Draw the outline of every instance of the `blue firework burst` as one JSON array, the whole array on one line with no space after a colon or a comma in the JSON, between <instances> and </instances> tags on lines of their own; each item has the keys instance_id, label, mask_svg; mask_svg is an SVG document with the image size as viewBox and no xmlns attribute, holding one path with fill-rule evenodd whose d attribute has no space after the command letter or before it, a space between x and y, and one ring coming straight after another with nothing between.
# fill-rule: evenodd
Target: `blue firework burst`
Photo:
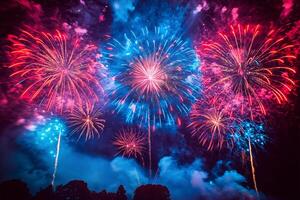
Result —
<instances>
[{"instance_id":1,"label":"blue firework burst","mask_svg":"<svg viewBox=\"0 0 300 200\"><path fill-rule=\"evenodd\" d=\"M252 121L242 121L236 126L235 133L230 135L233 139L234 145L234 149L239 152L249 152L249 142L253 149L264 149L264 147L268 140L268 138L265 134L265 129L263 124L261 123L256 123Z\"/></svg>"},{"instance_id":2,"label":"blue firework burst","mask_svg":"<svg viewBox=\"0 0 300 200\"><path fill-rule=\"evenodd\" d=\"M181 125L181 117L186 116L189 112L191 104L195 101L200 89L199 80L200 73L198 69L199 65L199 61L192 47L190 42L175 34L172 34L169 28L156 27L152 30L145 28L139 29L139 31L131 31L122 35L116 39L111 39L101 51L103 55L101 62L108 68L109 74L109 81L106 88L111 96L110 104L115 112L123 114L127 123L134 123L136 122L142 126L151 124L154 127L161 127L165 125L171 126L177 124Z\"/></svg>"},{"instance_id":3,"label":"blue firework burst","mask_svg":"<svg viewBox=\"0 0 300 200\"><path fill-rule=\"evenodd\" d=\"M60 134L64 136L66 132L66 127L63 121L57 118L54 118L50 117L45 119L43 120L45 121L34 124L32 130L22 136L19 140L20 143L29 147L29 149L33 149L35 151L40 151L45 153L49 153L50 156L55 158L56 157L56 153L55 153L57 146L58 138Z\"/></svg>"}]
</instances>

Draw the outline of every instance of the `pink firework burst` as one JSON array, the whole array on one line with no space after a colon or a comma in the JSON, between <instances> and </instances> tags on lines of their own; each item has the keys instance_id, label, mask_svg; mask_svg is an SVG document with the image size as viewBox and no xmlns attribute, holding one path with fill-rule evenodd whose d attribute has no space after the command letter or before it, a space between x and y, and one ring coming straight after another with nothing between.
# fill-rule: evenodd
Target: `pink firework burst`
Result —
<instances>
[{"instance_id":1,"label":"pink firework burst","mask_svg":"<svg viewBox=\"0 0 300 200\"><path fill-rule=\"evenodd\" d=\"M142 152L145 150L146 142L145 136L143 134L132 129L121 130L120 132L116 137L113 143L118 149L119 150L118 154L122 154L122 156L126 156L129 157L133 156L136 158L141 157L142 159Z\"/></svg>"},{"instance_id":2,"label":"pink firework burst","mask_svg":"<svg viewBox=\"0 0 300 200\"><path fill-rule=\"evenodd\" d=\"M135 64L132 64L133 71L132 72L132 80L131 84L133 89L139 90L142 94L146 93L155 93L159 94L162 90L164 86L167 86L167 76L162 67L162 60L160 59L156 56L150 56L146 58L144 58L136 59L134 63Z\"/></svg>"},{"instance_id":3,"label":"pink firework burst","mask_svg":"<svg viewBox=\"0 0 300 200\"><path fill-rule=\"evenodd\" d=\"M12 41L11 50L9 54L11 62L9 66L13 71L10 76L16 80L24 86L24 90L21 97L29 100L30 102L35 101L45 106L47 110L57 111L61 112L67 109L73 108L75 102L79 104L83 102L87 102L91 99L98 99L95 90L102 89L95 75L95 72L98 65L95 59L96 51L96 46L92 45L83 45L79 38L67 35L57 30L55 33L45 32L39 32L35 30L22 30L20 35L12 37Z\"/></svg>"},{"instance_id":4,"label":"pink firework burst","mask_svg":"<svg viewBox=\"0 0 300 200\"><path fill-rule=\"evenodd\" d=\"M266 105L275 102L281 104L287 101L287 95L294 88L295 84L292 78L296 72L292 66L292 62L296 57L291 53L294 46L286 41L285 37L280 35L278 31L273 29L269 31L264 29L258 25L253 26L249 25L244 26L239 25L235 26L231 26L229 33L219 33L214 39L203 42L201 47L198 51L205 64L202 69L204 82L208 88L208 92L219 93L215 91L220 91L227 96L229 95L239 103L240 101L239 112L243 114L248 110L252 120L254 117L254 112L258 107L261 114L265 115L267 112Z\"/></svg>"},{"instance_id":5,"label":"pink firework burst","mask_svg":"<svg viewBox=\"0 0 300 200\"><path fill-rule=\"evenodd\" d=\"M192 136L197 137L200 144L208 149L208 150L221 149L223 146L225 144L232 147L233 143L232 139L230 139L229 134L233 134L235 131L234 127L240 120L232 116L228 111L226 106L215 99L207 99L203 100L198 100L192 108L190 115L191 122L189 126L192 130Z\"/></svg>"}]
</instances>

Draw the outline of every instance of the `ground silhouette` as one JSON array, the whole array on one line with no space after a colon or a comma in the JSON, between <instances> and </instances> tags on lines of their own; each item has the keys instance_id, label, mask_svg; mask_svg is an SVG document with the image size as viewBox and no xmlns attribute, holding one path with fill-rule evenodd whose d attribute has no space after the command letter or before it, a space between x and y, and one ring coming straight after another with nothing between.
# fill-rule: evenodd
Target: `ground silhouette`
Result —
<instances>
[{"instance_id":1,"label":"ground silhouette","mask_svg":"<svg viewBox=\"0 0 300 200\"><path fill-rule=\"evenodd\" d=\"M143 185L138 187L135 191L133 200L170 200L170 194L168 188L164 186L160 185L155 185L149 184L147 185Z\"/></svg>"},{"instance_id":2,"label":"ground silhouette","mask_svg":"<svg viewBox=\"0 0 300 200\"><path fill-rule=\"evenodd\" d=\"M99 192L91 191L89 190L87 185L84 181L78 180L74 180L64 185L58 185L54 191L51 185L47 187L42 189L33 196L30 192L26 184L20 180L10 180L0 183L0 199L3 200L128 200L127 194L125 189L123 185L120 185L115 193L113 192L108 192L105 190ZM170 200L170 194L168 188L164 186L160 185L143 185L139 187L135 190L133 200Z\"/></svg>"}]
</instances>

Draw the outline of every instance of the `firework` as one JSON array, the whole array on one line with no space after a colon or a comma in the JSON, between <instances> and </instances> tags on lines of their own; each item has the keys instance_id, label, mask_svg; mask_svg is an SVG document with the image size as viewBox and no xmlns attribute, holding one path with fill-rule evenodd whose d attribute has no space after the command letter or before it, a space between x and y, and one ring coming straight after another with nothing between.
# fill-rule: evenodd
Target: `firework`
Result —
<instances>
[{"instance_id":1,"label":"firework","mask_svg":"<svg viewBox=\"0 0 300 200\"><path fill-rule=\"evenodd\" d=\"M249 153L250 149L249 148L249 140L253 149L263 149L268 139L264 132L264 128L263 124L250 121L242 121L236 126L235 127L236 129L234 134L229 135L230 138L231 136L233 140L235 145L234 146L235 151L239 152L240 153Z\"/></svg>"},{"instance_id":2,"label":"firework","mask_svg":"<svg viewBox=\"0 0 300 200\"><path fill-rule=\"evenodd\" d=\"M46 118L35 125L31 126L35 128L30 129L36 138L34 140L36 144L37 145L42 147L40 148L46 149L50 148L58 142L60 133L65 133L65 127L62 121L56 118L50 118L46 117ZM56 158L56 154L51 150L50 149L49 153L52 157Z\"/></svg>"},{"instance_id":3,"label":"firework","mask_svg":"<svg viewBox=\"0 0 300 200\"><path fill-rule=\"evenodd\" d=\"M275 30L271 30L267 32L258 25L254 26L248 25L246 26L238 25L230 27L230 33L220 33L215 39L204 42L199 50L200 55L207 65L203 67L203 78L207 75L206 80L209 90L215 89L224 91L228 96L231 92L235 96L232 98L241 102L239 107L240 113L244 114L248 109L253 120L253 113L256 108L259 108L260 113L266 115L266 102L271 103L274 99L280 104L287 101L287 94L293 89L294 83L292 76L295 72L290 63L297 57L290 53L294 45L286 43L285 38L279 35L279 31Z\"/></svg>"},{"instance_id":4,"label":"firework","mask_svg":"<svg viewBox=\"0 0 300 200\"><path fill-rule=\"evenodd\" d=\"M151 55L151 56L137 60L136 61L132 66L132 80L130 84L133 89L138 91L142 94L150 94L156 93L155 95L159 96L164 87L167 87L167 81L166 83L167 77L166 72L162 69L161 62L157 56Z\"/></svg>"},{"instance_id":5,"label":"firework","mask_svg":"<svg viewBox=\"0 0 300 200\"><path fill-rule=\"evenodd\" d=\"M47 117L43 116L41 120L34 119L35 121L27 128L31 131L30 132L24 136L26 140L24 141L29 143L31 149L32 142L33 140L37 148L42 151L43 151L47 150L50 156L54 158L54 168L52 176L51 185L54 186L57 172L59 158L61 142L62 137L66 131L64 123L60 120L60 119L52 117Z\"/></svg>"},{"instance_id":6,"label":"firework","mask_svg":"<svg viewBox=\"0 0 300 200\"><path fill-rule=\"evenodd\" d=\"M12 41L11 51L9 53L11 63L9 66L14 72L10 75L17 80L25 87L21 97L31 101L35 101L45 106L47 110L53 110L62 112L66 109L72 108L75 102L79 103L89 101L90 98L97 99L96 90L101 88L94 74L97 65L94 59L96 47L92 45L82 45L79 38L74 38L58 31L54 33L22 30L20 35L15 37Z\"/></svg>"},{"instance_id":7,"label":"firework","mask_svg":"<svg viewBox=\"0 0 300 200\"><path fill-rule=\"evenodd\" d=\"M199 76L198 65L199 63L194 51L190 46L191 44L180 37L171 34L168 29L159 28L155 28L153 32L149 31L146 27L139 32L131 32L118 40L112 39L102 51L103 56L101 62L109 68L110 82L109 87L112 99L111 104L114 108L114 112L120 112L125 114L128 124L136 121L141 125L148 125L149 118L152 126L173 125L180 121L180 115L189 113L190 104L194 101L199 89L198 74Z\"/></svg>"},{"instance_id":8,"label":"firework","mask_svg":"<svg viewBox=\"0 0 300 200\"><path fill-rule=\"evenodd\" d=\"M69 113L68 117L68 121L72 130L71 133L75 134L79 134L78 140L79 139L83 136L85 136L85 140L91 139L97 136L99 137L101 132L103 131L104 127L105 120L102 118L102 114L99 108L98 109L95 105L91 105L87 104L84 106L77 106L77 107L73 109L73 111Z\"/></svg>"},{"instance_id":9,"label":"firework","mask_svg":"<svg viewBox=\"0 0 300 200\"><path fill-rule=\"evenodd\" d=\"M140 126L147 126L148 130L149 170L149 174L151 178L151 126L153 129L157 126L181 124L180 116L189 114L189 108L198 92L199 87L198 74L199 76L198 66L199 62L194 51L191 47L190 43L175 35L171 34L170 29L159 27L155 27L154 31L149 31L148 28L142 28L140 32L135 32L125 33L123 37L118 40L114 39L102 50L103 56L102 63L108 67L111 80L109 87L112 99L111 104L116 112L125 114L126 122L130 123L134 122L138 122Z\"/></svg>"},{"instance_id":10,"label":"firework","mask_svg":"<svg viewBox=\"0 0 300 200\"><path fill-rule=\"evenodd\" d=\"M145 144L146 140L143 134L132 129L128 129L126 130L122 130L119 134L115 139L113 143L118 149L119 150L118 154L122 154L123 156L127 156L129 157L134 156L135 158L140 157L142 158L142 153L145 149Z\"/></svg>"},{"instance_id":11,"label":"firework","mask_svg":"<svg viewBox=\"0 0 300 200\"><path fill-rule=\"evenodd\" d=\"M235 133L228 136L233 138L235 148L238 152L242 154L243 158L248 152L251 166L253 184L256 191L258 198L259 194L257 186L255 170L253 151L253 149L263 149L265 145L268 138L267 137L264 133L264 129L263 124L256 123L251 121L241 121L236 127Z\"/></svg>"},{"instance_id":12,"label":"firework","mask_svg":"<svg viewBox=\"0 0 300 200\"><path fill-rule=\"evenodd\" d=\"M206 99L204 100L198 100L192 108L190 116L191 122L189 126L192 130L192 135L198 138L199 142L202 146L205 146L208 150L219 149L223 148L224 142L228 146L232 146L233 142L232 138L227 136L234 133L238 133L234 125L241 120L234 117L229 114L224 105L220 104L214 99Z\"/></svg>"}]
</instances>

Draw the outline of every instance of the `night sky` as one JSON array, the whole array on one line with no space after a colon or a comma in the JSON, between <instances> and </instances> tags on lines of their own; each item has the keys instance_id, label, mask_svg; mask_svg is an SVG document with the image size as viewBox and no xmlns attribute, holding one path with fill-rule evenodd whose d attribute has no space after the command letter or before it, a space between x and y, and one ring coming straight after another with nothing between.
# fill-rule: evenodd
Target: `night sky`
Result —
<instances>
[{"instance_id":1,"label":"night sky","mask_svg":"<svg viewBox=\"0 0 300 200\"><path fill-rule=\"evenodd\" d=\"M296 47L290 52L297 57L293 62L293 66L296 71L292 78L296 83L294 88L287 95L288 101L282 104L267 103L267 114L259 118L264 127L264 134L268 137L263 147L253 150L257 185L263 199L296 199L300 189L300 158L299 154L300 136L300 99L299 95L300 43L300 0L294 0L205 0L73 0L5 0L0 3L0 146L0 182L11 179L20 179L26 182L33 193L50 184L54 167L57 135L40 136L49 128L54 131L56 122L63 126L63 131L58 162L55 185L65 184L71 180L80 179L86 182L91 190L99 191L103 189L114 192L121 183L131 197L136 187L142 184L155 183L167 186L174 200L186 199L186 195L190 195L190 199L240 199L243 195L247 200L255 197L249 158L242 159L240 153L228 148L209 150L191 135L189 112L196 99L205 99L205 83L201 81L206 74L200 67L205 64L201 57L196 56L203 41L210 41L218 31L237 24L260 24L263 28L275 27ZM82 44L91 44L95 46L93 55L100 66L95 76L101 85L101 91L92 86L100 100L96 104L102 111L101 117L105 120L104 127L99 136L85 141L85 136L79 138L75 130L71 135L72 127L66 113L53 109L58 103L48 107L39 101L30 101L21 97L27 82L20 79L16 80L11 74L15 71L8 67L13 64L11 50L16 38L21 34L21 30L33 30L54 34L56 29L78 38ZM136 55L123 53L124 38L130 37L130 29L135 32L138 39L152 38L146 34L139 34L144 27L149 27L150 32L152 27L166 27L167 33L163 28L159 34L165 34L162 40L166 41L173 36L180 37L185 42L183 48L191 48L192 55L182 52L171 59L184 60L184 56L191 56L189 61L183 63L189 66L169 73L178 73L173 80L177 89L181 88L175 96L172 89L160 96L167 99L168 105L164 107L164 101L142 96L142 100L150 104L157 102L147 112L137 103L128 107L134 112L130 114L119 101L129 93L120 85L111 85L110 76L125 71L123 63ZM121 130L139 130L140 134L147 136L147 115L152 116L160 115L161 110L169 109L171 104L175 109L166 113L173 117L162 118L161 122L156 118L151 118L152 132L152 180L148 175L149 160L146 142L141 155L133 156L122 156L114 142ZM187 80L195 72L200 74L196 82L184 82L180 79ZM112 50L114 56L112 60L106 54L109 45L116 48ZM184 93L184 89L194 89L191 93ZM181 102L176 100L177 95L185 99ZM132 96L128 101L134 101L138 93ZM121 42L120 46L113 42L113 38ZM118 79L121 83L126 77L129 73ZM138 115L134 114L135 110L142 112ZM228 102L223 94L221 98ZM187 111L180 114L187 106ZM115 87L114 93L109 90ZM49 125L52 121L55 126Z\"/></svg>"}]
</instances>

